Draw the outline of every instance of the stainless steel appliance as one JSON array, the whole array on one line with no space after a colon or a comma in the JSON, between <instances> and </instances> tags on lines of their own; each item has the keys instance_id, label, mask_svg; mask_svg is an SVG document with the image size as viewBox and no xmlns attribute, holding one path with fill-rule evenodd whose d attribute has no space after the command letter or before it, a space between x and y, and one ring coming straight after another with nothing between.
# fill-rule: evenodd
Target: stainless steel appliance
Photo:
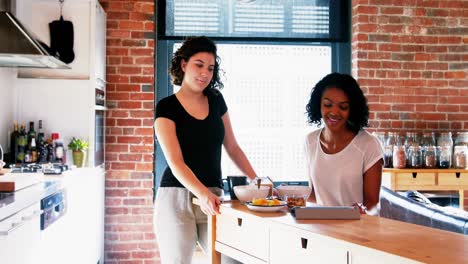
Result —
<instances>
[{"instance_id":1,"label":"stainless steel appliance","mask_svg":"<svg viewBox=\"0 0 468 264\"><path fill-rule=\"evenodd\" d=\"M69 69L70 67L49 53L50 49L46 44L42 42L32 33L26 29L26 27L11 13L15 13L15 1L9 0L0 0L0 39L3 39L0 42L0 67L20 67L43 68Z\"/></svg>"},{"instance_id":2,"label":"stainless steel appliance","mask_svg":"<svg viewBox=\"0 0 468 264\"><path fill-rule=\"evenodd\" d=\"M65 171L69 169L68 165L59 163L47 163L43 164L31 163L28 164L26 163L22 164L14 164L10 166L11 169L11 173L30 173L41 172L47 175L52 174L58 175Z\"/></svg>"},{"instance_id":3,"label":"stainless steel appliance","mask_svg":"<svg viewBox=\"0 0 468 264\"><path fill-rule=\"evenodd\" d=\"M41 224L41 230L44 230L55 222L62 217L66 213L67 209L67 204L66 193L65 189L62 189L47 197L46 197L41 200L41 207L42 213L40 218Z\"/></svg>"},{"instance_id":4,"label":"stainless steel appliance","mask_svg":"<svg viewBox=\"0 0 468 264\"><path fill-rule=\"evenodd\" d=\"M105 116L107 108L106 109L105 82L100 82L95 90L95 116L94 139L94 166L96 167L104 165L105 159Z\"/></svg>"}]
</instances>

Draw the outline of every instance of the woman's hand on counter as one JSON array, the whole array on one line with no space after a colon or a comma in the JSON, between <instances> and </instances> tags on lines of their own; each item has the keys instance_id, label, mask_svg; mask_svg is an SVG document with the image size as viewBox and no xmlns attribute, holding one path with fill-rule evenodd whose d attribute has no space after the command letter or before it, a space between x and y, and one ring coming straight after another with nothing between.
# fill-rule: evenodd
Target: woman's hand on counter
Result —
<instances>
[{"instance_id":1,"label":"woman's hand on counter","mask_svg":"<svg viewBox=\"0 0 468 264\"><path fill-rule=\"evenodd\" d=\"M221 203L221 202L220 198L208 190L208 191L199 197L199 201L200 207L203 213L207 215L215 215L220 214L219 207Z\"/></svg>"}]
</instances>

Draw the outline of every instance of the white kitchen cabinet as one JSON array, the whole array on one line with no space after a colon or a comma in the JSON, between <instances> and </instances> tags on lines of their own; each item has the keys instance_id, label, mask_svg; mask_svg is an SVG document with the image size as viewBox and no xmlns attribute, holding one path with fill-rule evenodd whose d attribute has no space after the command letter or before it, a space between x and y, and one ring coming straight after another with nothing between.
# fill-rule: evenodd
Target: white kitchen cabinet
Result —
<instances>
[{"instance_id":1,"label":"white kitchen cabinet","mask_svg":"<svg viewBox=\"0 0 468 264\"><path fill-rule=\"evenodd\" d=\"M36 263L61 264L65 263L70 264L99 263L103 263L104 235L104 170L100 168L88 168L69 171L63 180L66 192L67 202L67 210L66 214L41 232L41 238L39 259Z\"/></svg>"},{"instance_id":2,"label":"white kitchen cabinet","mask_svg":"<svg viewBox=\"0 0 468 264\"><path fill-rule=\"evenodd\" d=\"M344 264L348 264L349 252L346 243L324 236L303 231L296 228L283 225L272 225L270 229L270 254L269 259L271 264L284 264L292 261L296 264L307 263L321 263Z\"/></svg>"},{"instance_id":3,"label":"white kitchen cabinet","mask_svg":"<svg viewBox=\"0 0 468 264\"><path fill-rule=\"evenodd\" d=\"M216 225L216 232L217 250L231 257L235 257L240 260L249 260L248 263L266 263L268 259L268 225L266 225L254 217L248 215L242 216L234 216L227 213L223 213L217 216ZM255 257L251 261L249 257L249 256ZM236 255L232 255L233 252Z\"/></svg>"},{"instance_id":4,"label":"white kitchen cabinet","mask_svg":"<svg viewBox=\"0 0 468 264\"><path fill-rule=\"evenodd\" d=\"M68 70L46 69L19 69L18 75L23 78L18 78L15 83L14 120L19 123L28 123L32 121L43 120L44 132L48 136L55 132L60 134L66 148L72 137L81 138L90 141L85 166L94 166L94 158L96 142L95 134L96 109L106 110L105 106L96 106L96 87L105 93L106 57L106 14L97 0L75 0L65 2L63 10L64 18L73 22L75 35L75 60L69 65L73 68ZM19 5L18 18L43 39L49 39L48 23L58 18L59 14L59 2L47 0L16 0ZM71 164L71 153L67 152L68 163ZM34 8L35 12L31 13Z\"/></svg>"},{"instance_id":5,"label":"white kitchen cabinet","mask_svg":"<svg viewBox=\"0 0 468 264\"><path fill-rule=\"evenodd\" d=\"M7 218L0 221L0 263L5 264L28 264L37 263L40 251L39 247L41 243L40 242L40 203L38 202L30 206Z\"/></svg>"},{"instance_id":6,"label":"white kitchen cabinet","mask_svg":"<svg viewBox=\"0 0 468 264\"><path fill-rule=\"evenodd\" d=\"M97 0L74 0L72 1L65 1L63 7L63 15L64 19L73 22L74 38L74 46L75 60L68 65L72 69L18 69L18 76L21 78L43 78L97 80L105 81L106 37L106 15L104 11ZM17 6L16 17L41 40L45 43L50 46L50 42L49 23L60 18L60 6L58 0L16 0Z\"/></svg>"},{"instance_id":7,"label":"white kitchen cabinet","mask_svg":"<svg viewBox=\"0 0 468 264\"><path fill-rule=\"evenodd\" d=\"M66 232L68 239L63 242L67 244L63 250L68 257L63 259L61 263L73 264L96 263L103 261L104 241L104 170L99 168L72 170L66 180L68 203L68 210L65 223L67 227Z\"/></svg>"}]
</instances>

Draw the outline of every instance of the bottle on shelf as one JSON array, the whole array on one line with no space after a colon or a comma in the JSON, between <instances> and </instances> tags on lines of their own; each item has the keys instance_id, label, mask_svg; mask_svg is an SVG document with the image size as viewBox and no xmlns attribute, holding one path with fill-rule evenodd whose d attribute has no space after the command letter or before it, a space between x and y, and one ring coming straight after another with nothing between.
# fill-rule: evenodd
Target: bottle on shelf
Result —
<instances>
[{"instance_id":1,"label":"bottle on shelf","mask_svg":"<svg viewBox=\"0 0 468 264\"><path fill-rule=\"evenodd\" d=\"M17 141L17 147L18 145L15 162L18 163L24 163L25 161L26 152L27 142L27 136L25 126L25 124L22 124L20 130Z\"/></svg>"},{"instance_id":2,"label":"bottle on shelf","mask_svg":"<svg viewBox=\"0 0 468 264\"><path fill-rule=\"evenodd\" d=\"M27 132L28 138L28 145L32 144L31 143L32 138L36 138L36 131L34 129L34 122L32 121L30 121L30 125L28 133Z\"/></svg>"},{"instance_id":3,"label":"bottle on shelf","mask_svg":"<svg viewBox=\"0 0 468 264\"><path fill-rule=\"evenodd\" d=\"M38 123L37 139L37 143L39 143L44 140L44 134L42 128L42 120L39 120Z\"/></svg>"},{"instance_id":4,"label":"bottle on shelf","mask_svg":"<svg viewBox=\"0 0 468 264\"><path fill-rule=\"evenodd\" d=\"M38 161L38 156L36 143L36 139L34 137L32 138L31 139L31 144L29 146L29 150L31 153L31 162L35 163L36 162Z\"/></svg>"},{"instance_id":5,"label":"bottle on shelf","mask_svg":"<svg viewBox=\"0 0 468 264\"><path fill-rule=\"evenodd\" d=\"M38 158L37 162L42 163L46 163L47 161L48 153L47 142L45 142L43 137L40 137L40 140L38 140L38 145L37 150L38 154Z\"/></svg>"},{"instance_id":6,"label":"bottle on shelf","mask_svg":"<svg viewBox=\"0 0 468 264\"><path fill-rule=\"evenodd\" d=\"M18 147L17 143L18 139L20 133L19 132L18 123L14 123L14 130L11 134L10 137L10 158L11 162L15 162L17 153L18 151Z\"/></svg>"},{"instance_id":7,"label":"bottle on shelf","mask_svg":"<svg viewBox=\"0 0 468 264\"><path fill-rule=\"evenodd\" d=\"M50 162L55 162L55 151L52 138L51 137L48 141L47 146L47 161Z\"/></svg>"},{"instance_id":8,"label":"bottle on shelf","mask_svg":"<svg viewBox=\"0 0 468 264\"><path fill-rule=\"evenodd\" d=\"M64 163L65 161L65 152L64 148L63 141L59 139L57 139L55 143L55 149L56 161L59 162Z\"/></svg>"}]
</instances>

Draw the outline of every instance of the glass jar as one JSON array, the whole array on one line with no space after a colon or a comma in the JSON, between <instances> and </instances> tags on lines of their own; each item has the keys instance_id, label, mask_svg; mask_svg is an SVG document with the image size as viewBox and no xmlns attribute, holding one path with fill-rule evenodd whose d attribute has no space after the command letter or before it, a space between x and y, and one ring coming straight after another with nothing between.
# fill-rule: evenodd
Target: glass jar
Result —
<instances>
[{"instance_id":1,"label":"glass jar","mask_svg":"<svg viewBox=\"0 0 468 264\"><path fill-rule=\"evenodd\" d=\"M384 168L392 168L393 166L393 148L396 144L396 139L397 133L393 132L388 132L388 137L387 135L386 143L384 146Z\"/></svg>"},{"instance_id":2,"label":"glass jar","mask_svg":"<svg viewBox=\"0 0 468 264\"><path fill-rule=\"evenodd\" d=\"M436 140L435 133L433 132L424 132L421 141L421 145L422 147L431 146L436 146Z\"/></svg>"},{"instance_id":3,"label":"glass jar","mask_svg":"<svg viewBox=\"0 0 468 264\"><path fill-rule=\"evenodd\" d=\"M383 131L376 131L371 133L378 139L380 144L383 150L386 143L386 133Z\"/></svg>"},{"instance_id":4,"label":"glass jar","mask_svg":"<svg viewBox=\"0 0 468 264\"><path fill-rule=\"evenodd\" d=\"M407 167L412 167L412 164L410 151L412 147L419 147L419 142L417 138L417 133L415 132L407 132L404 144L406 148ZM420 157L422 162L422 154Z\"/></svg>"},{"instance_id":5,"label":"glass jar","mask_svg":"<svg viewBox=\"0 0 468 264\"><path fill-rule=\"evenodd\" d=\"M436 166L436 148L433 146L425 146L423 155L424 165L423 163L424 168L435 168Z\"/></svg>"},{"instance_id":6,"label":"glass jar","mask_svg":"<svg viewBox=\"0 0 468 264\"><path fill-rule=\"evenodd\" d=\"M438 167L441 168L450 168L452 165L452 157L453 143L452 136L451 132L442 132L437 140L437 145L439 152Z\"/></svg>"},{"instance_id":7,"label":"glass jar","mask_svg":"<svg viewBox=\"0 0 468 264\"><path fill-rule=\"evenodd\" d=\"M396 168L401 169L406 167L406 155L405 146L401 145L395 145L393 149L393 167Z\"/></svg>"},{"instance_id":8,"label":"glass jar","mask_svg":"<svg viewBox=\"0 0 468 264\"><path fill-rule=\"evenodd\" d=\"M442 147L447 147L453 148L453 143L452 136L451 132L442 132L437 140L437 146Z\"/></svg>"},{"instance_id":9,"label":"glass jar","mask_svg":"<svg viewBox=\"0 0 468 264\"><path fill-rule=\"evenodd\" d=\"M463 169L467 168L467 154L468 146L455 146L454 149L454 155L453 153L454 159L453 158L454 163L454 167L456 168Z\"/></svg>"},{"instance_id":10,"label":"glass jar","mask_svg":"<svg viewBox=\"0 0 468 264\"><path fill-rule=\"evenodd\" d=\"M455 141L455 146L468 146L468 132L458 132Z\"/></svg>"},{"instance_id":11,"label":"glass jar","mask_svg":"<svg viewBox=\"0 0 468 264\"><path fill-rule=\"evenodd\" d=\"M413 168L421 168L423 165L423 160L422 151L420 146L411 146L410 145L408 153L409 157L407 160L410 162L407 165L408 167Z\"/></svg>"},{"instance_id":12,"label":"glass jar","mask_svg":"<svg viewBox=\"0 0 468 264\"><path fill-rule=\"evenodd\" d=\"M440 146L442 147L437 147L439 148L438 167L443 169L446 168L450 168L452 164L451 165L452 157L452 151L450 146Z\"/></svg>"}]
</instances>

